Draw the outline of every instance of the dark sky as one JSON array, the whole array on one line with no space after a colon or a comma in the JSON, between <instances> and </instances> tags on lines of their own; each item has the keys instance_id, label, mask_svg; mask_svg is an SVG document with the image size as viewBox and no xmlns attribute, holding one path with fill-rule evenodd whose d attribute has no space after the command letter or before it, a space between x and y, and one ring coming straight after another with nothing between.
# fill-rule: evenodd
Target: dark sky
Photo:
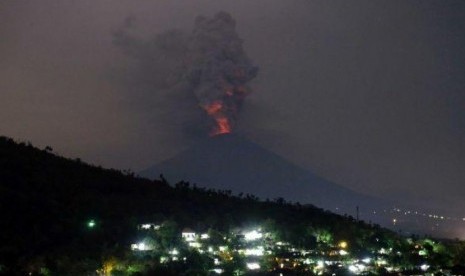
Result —
<instances>
[{"instance_id":1,"label":"dark sky","mask_svg":"<svg viewBox=\"0 0 465 276\"><path fill-rule=\"evenodd\" d=\"M238 132L295 163L333 181L361 192L416 202L426 202L460 213L465 207L465 38L465 1L291 1L287 0L135 1L43 1L1 1L0 9L0 134L27 141L39 146L51 145L58 153L105 166L138 171L172 156L194 142L182 133L182 126L160 118L179 114L179 108L164 104L163 94L136 94L131 90L131 61L113 42L113 33L124 25L128 17L132 18L132 33L143 40L174 27L191 31L196 15L212 16L221 9L231 14L237 22L237 29L248 55L260 68L258 76L251 83L254 92L247 98L238 125Z\"/></svg>"}]
</instances>

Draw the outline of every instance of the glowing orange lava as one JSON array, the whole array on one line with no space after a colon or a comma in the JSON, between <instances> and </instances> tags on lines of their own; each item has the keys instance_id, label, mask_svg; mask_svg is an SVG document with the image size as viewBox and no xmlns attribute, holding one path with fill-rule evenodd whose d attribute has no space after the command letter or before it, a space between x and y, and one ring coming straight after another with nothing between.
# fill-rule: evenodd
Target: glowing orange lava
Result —
<instances>
[{"instance_id":1,"label":"glowing orange lava","mask_svg":"<svg viewBox=\"0 0 465 276\"><path fill-rule=\"evenodd\" d=\"M212 137L213 136L222 134L226 134L231 132L231 127L229 121L226 117L218 117L220 118L215 118L217 124L217 128L211 132Z\"/></svg>"},{"instance_id":2,"label":"glowing orange lava","mask_svg":"<svg viewBox=\"0 0 465 276\"><path fill-rule=\"evenodd\" d=\"M215 120L216 124L215 128L210 132L211 137L212 136L229 133L231 132L231 125L228 118L223 114L223 103L220 101L215 101L211 103L211 104L203 106L203 108L207 113L210 116Z\"/></svg>"},{"instance_id":3,"label":"glowing orange lava","mask_svg":"<svg viewBox=\"0 0 465 276\"><path fill-rule=\"evenodd\" d=\"M215 101L209 105L205 106L204 105L204 110L206 111L208 115L213 116L215 116L215 114L219 113L223 107L223 106L222 102L218 101Z\"/></svg>"}]
</instances>

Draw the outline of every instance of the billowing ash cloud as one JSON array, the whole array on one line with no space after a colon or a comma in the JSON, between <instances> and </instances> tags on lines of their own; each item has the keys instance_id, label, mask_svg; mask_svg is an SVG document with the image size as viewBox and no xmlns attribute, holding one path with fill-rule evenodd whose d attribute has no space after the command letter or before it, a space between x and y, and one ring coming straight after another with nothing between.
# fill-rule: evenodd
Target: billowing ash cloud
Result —
<instances>
[{"instance_id":1,"label":"billowing ash cloud","mask_svg":"<svg viewBox=\"0 0 465 276\"><path fill-rule=\"evenodd\" d=\"M199 118L207 118L211 136L231 132L237 122L238 114L245 98L251 91L246 84L256 76L258 69L250 60L243 49L242 42L235 30L235 21L228 13L220 12L212 18L200 17L196 18L194 28L191 33L174 30L157 35L151 39L143 41L128 34L128 29L132 28L132 21L128 20L125 28L116 32L114 38L115 44L122 48L125 53L137 61L137 74L139 83L146 83L142 87L143 92L151 89L150 93L142 93L142 96L166 97L172 99L173 108L179 109L180 105L192 104L201 109L206 116L197 116L198 120L185 119L191 123L203 124ZM171 113L179 116L178 111ZM195 105L192 100L195 95ZM178 100L184 101L179 104Z\"/></svg>"}]
</instances>

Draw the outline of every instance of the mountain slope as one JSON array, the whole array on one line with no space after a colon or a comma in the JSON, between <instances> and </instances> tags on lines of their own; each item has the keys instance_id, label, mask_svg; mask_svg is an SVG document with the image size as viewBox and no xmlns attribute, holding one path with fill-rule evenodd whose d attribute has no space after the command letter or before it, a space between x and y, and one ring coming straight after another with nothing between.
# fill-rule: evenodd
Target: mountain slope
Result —
<instances>
[{"instance_id":1,"label":"mountain slope","mask_svg":"<svg viewBox=\"0 0 465 276\"><path fill-rule=\"evenodd\" d=\"M308 203L331 210L354 214L355 206L361 206L366 209L387 205L373 198L362 195L324 179L289 162L277 155L242 137L230 134L216 136L202 142L169 159L141 172L142 177L157 178L161 174L171 181L187 180L209 188L232 190L233 192L254 194L260 197L273 199L283 197L287 200L296 201L303 203Z\"/></svg>"}]
</instances>

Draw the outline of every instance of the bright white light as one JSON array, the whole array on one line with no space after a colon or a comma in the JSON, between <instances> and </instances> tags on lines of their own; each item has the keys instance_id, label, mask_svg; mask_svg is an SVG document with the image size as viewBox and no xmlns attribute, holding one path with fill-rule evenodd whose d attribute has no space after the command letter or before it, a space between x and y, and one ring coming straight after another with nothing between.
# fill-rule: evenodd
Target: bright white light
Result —
<instances>
[{"instance_id":1,"label":"bright white light","mask_svg":"<svg viewBox=\"0 0 465 276\"><path fill-rule=\"evenodd\" d=\"M219 265L220 263L219 259L218 258L214 258L214 263L215 265Z\"/></svg>"},{"instance_id":2,"label":"bright white light","mask_svg":"<svg viewBox=\"0 0 465 276\"><path fill-rule=\"evenodd\" d=\"M263 234L255 230L254 230L252 231L251 231L247 233L245 233L245 239L249 241L257 240L258 239L262 238Z\"/></svg>"},{"instance_id":3,"label":"bright white light","mask_svg":"<svg viewBox=\"0 0 465 276\"><path fill-rule=\"evenodd\" d=\"M355 273L359 273L365 270L366 268L366 266L362 264L354 264L356 265L351 265L348 267L351 272Z\"/></svg>"},{"instance_id":4,"label":"bright white light","mask_svg":"<svg viewBox=\"0 0 465 276\"><path fill-rule=\"evenodd\" d=\"M169 252L169 254L174 255L178 255L179 253L179 251L175 248L173 249Z\"/></svg>"},{"instance_id":5,"label":"bright white light","mask_svg":"<svg viewBox=\"0 0 465 276\"><path fill-rule=\"evenodd\" d=\"M255 263L248 263L246 264L248 269L251 270L255 270L260 269L260 265L258 263L254 262Z\"/></svg>"},{"instance_id":6,"label":"bright white light","mask_svg":"<svg viewBox=\"0 0 465 276\"><path fill-rule=\"evenodd\" d=\"M211 247L208 247L208 252L212 253L213 251L213 247L209 246Z\"/></svg>"},{"instance_id":7,"label":"bright white light","mask_svg":"<svg viewBox=\"0 0 465 276\"><path fill-rule=\"evenodd\" d=\"M222 274L224 272L223 269L219 268L215 268L214 270L213 268L213 272L217 273L218 274Z\"/></svg>"},{"instance_id":8,"label":"bright white light","mask_svg":"<svg viewBox=\"0 0 465 276\"><path fill-rule=\"evenodd\" d=\"M151 228L151 224L142 224L141 227L143 229L150 229Z\"/></svg>"},{"instance_id":9,"label":"bright white light","mask_svg":"<svg viewBox=\"0 0 465 276\"><path fill-rule=\"evenodd\" d=\"M387 254L388 252L385 248L381 248L378 252L381 254Z\"/></svg>"},{"instance_id":10,"label":"bright white light","mask_svg":"<svg viewBox=\"0 0 465 276\"><path fill-rule=\"evenodd\" d=\"M225 246L219 246L219 250L222 251L226 251L227 249L227 247Z\"/></svg>"},{"instance_id":11,"label":"bright white light","mask_svg":"<svg viewBox=\"0 0 465 276\"><path fill-rule=\"evenodd\" d=\"M210 236L206 233L203 234L202 233L200 238L203 239L208 239L209 237Z\"/></svg>"},{"instance_id":12,"label":"bright white light","mask_svg":"<svg viewBox=\"0 0 465 276\"><path fill-rule=\"evenodd\" d=\"M201 244L198 242L189 242L188 244L190 247L199 248L201 247Z\"/></svg>"},{"instance_id":13,"label":"bright white light","mask_svg":"<svg viewBox=\"0 0 465 276\"><path fill-rule=\"evenodd\" d=\"M324 261L320 260L321 261L317 261L317 266L315 267L319 269L324 268Z\"/></svg>"},{"instance_id":14,"label":"bright white light","mask_svg":"<svg viewBox=\"0 0 465 276\"><path fill-rule=\"evenodd\" d=\"M144 224L140 224L140 228L146 230L152 229L157 230L160 228L160 225L150 224L152 223L148 223Z\"/></svg>"},{"instance_id":15,"label":"bright white light","mask_svg":"<svg viewBox=\"0 0 465 276\"><path fill-rule=\"evenodd\" d=\"M182 238L183 238L187 241L194 241L196 236L197 235L193 232L182 232Z\"/></svg>"},{"instance_id":16,"label":"bright white light","mask_svg":"<svg viewBox=\"0 0 465 276\"><path fill-rule=\"evenodd\" d=\"M342 249L340 251L339 249L339 254L342 256L344 256L348 254L348 252Z\"/></svg>"},{"instance_id":17,"label":"bright white light","mask_svg":"<svg viewBox=\"0 0 465 276\"><path fill-rule=\"evenodd\" d=\"M421 270L424 271L428 270L429 267L431 267L427 264L424 264L420 266Z\"/></svg>"},{"instance_id":18,"label":"bright white light","mask_svg":"<svg viewBox=\"0 0 465 276\"><path fill-rule=\"evenodd\" d=\"M145 243L141 242L136 244L131 244L131 248L132 250L145 251L150 250L150 249Z\"/></svg>"},{"instance_id":19,"label":"bright white light","mask_svg":"<svg viewBox=\"0 0 465 276\"><path fill-rule=\"evenodd\" d=\"M364 258L362 261L367 264L371 262L371 258L367 257L368 258Z\"/></svg>"},{"instance_id":20,"label":"bright white light","mask_svg":"<svg viewBox=\"0 0 465 276\"><path fill-rule=\"evenodd\" d=\"M384 259L379 259L375 262L379 265L387 265L387 261Z\"/></svg>"},{"instance_id":21,"label":"bright white light","mask_svg":"<svg viewBox=\"0 0 465 276\"><path fill-rule=\"evenodd\" d=\"M259 247L255 248L250 248L246 249L244 254L247 256L263 256L264 251L263 247Z\"/></svg>"}]
</instances>

